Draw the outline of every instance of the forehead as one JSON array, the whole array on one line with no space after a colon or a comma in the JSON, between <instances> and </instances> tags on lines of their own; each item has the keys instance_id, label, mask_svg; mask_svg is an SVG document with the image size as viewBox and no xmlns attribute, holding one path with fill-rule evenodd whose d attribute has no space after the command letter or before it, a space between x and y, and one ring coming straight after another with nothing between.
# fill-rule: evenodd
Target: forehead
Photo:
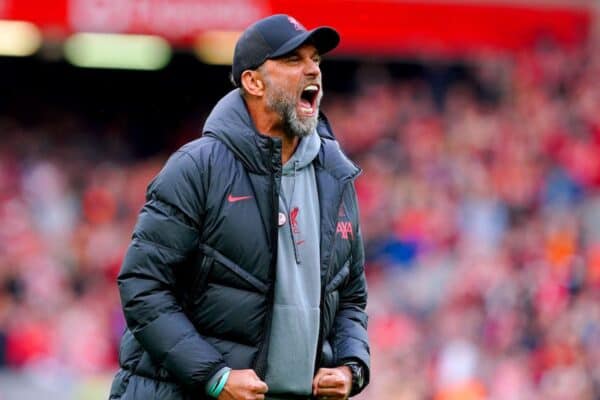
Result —
<instances>
[{"instance_id":1,"label":"forehead","mask_svg":"<svg viewBox=\"0 0 600 400\"><path fill-rule=\"evenodd\" d=\"M268 70L279 69L287 65L285 61L287 59L290 57L295 56L302 58L311 58L318 57L319 53L317 49L313 44L307 43L284 55L280 57L273 59L268 59L263 63L262 68Z\"/></svg>"}]
</instances>

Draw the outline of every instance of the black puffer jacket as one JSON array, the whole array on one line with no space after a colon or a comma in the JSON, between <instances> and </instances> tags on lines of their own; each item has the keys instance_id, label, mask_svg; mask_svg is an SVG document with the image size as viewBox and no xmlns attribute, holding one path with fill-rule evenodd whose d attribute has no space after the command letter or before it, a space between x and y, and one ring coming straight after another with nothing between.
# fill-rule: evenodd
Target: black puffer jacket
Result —
<instances>
[{"instance_id":1,"label":"black puffer jacket","mask_svg":"<svg viewBox=\"0 0 600 400\"><path fill-rule=\"evenodd\" d=\"M281 144L279 140L257 134L239 92L234 90L219 102L207 120L203 137L184 146L170 158L163 169L148 187L146 203L140 214L118 281L124 311L128 328L122 340L119 357L120 367L112 386L110 399L202 399L208 378L225 365L235 369L253 368L261 378L265 375L276 265L278 197L281 172ZM321 119L318 129L322 145L314 164L320 205L321 293L320 353L315 368L340 365L349 360L359 360L365 366L368 383L369 349L366 328L366 285L363 266L364 259L353 180L360 171L342 153L325 120Z\"/></svg>"}]
</instances>

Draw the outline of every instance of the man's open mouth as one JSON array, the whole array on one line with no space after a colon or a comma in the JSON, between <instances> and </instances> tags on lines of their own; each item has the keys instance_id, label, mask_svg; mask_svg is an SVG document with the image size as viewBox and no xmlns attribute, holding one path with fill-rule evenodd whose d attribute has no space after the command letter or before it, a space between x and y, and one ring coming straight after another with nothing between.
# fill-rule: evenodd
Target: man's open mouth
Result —
<instances>
[{"instance_id":1,"label":"man's open mouth","mask_svg":"<svg viewBox=\"0 0 600 400\"><path fill-rule=\"evenodd\" d=\"M300 110L304 113L312 115L315 111L316 107L316 103L320 89L318 85L314 84L309 84L311 85L306 86L302 92L299 104Z\"/></svg>"}]
</instances>

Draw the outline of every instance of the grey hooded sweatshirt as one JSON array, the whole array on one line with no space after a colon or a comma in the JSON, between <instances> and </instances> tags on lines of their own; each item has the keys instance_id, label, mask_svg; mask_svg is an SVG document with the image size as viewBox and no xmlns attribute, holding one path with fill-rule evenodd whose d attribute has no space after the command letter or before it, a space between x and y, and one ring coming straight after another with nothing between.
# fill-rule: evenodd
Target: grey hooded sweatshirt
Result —
<instances>
[{"instance_id":1,"label":"grey hooded sweatshirt","mask_svg":"<svg viewBox=\"0 0 600 400\"><path fill-rule=\"evenodd\" d=\"M321 139L315 132L301 140L294 154L283 166L279 206L279 220L277 274L275 285L273 318L268 357L268 367L265 380L269 388L268 399L285 398L285 395L311 395L319 329L320 277L320 257L319 204L314 169L312 162L319 152Z\"/></svg>"}]
</instances>

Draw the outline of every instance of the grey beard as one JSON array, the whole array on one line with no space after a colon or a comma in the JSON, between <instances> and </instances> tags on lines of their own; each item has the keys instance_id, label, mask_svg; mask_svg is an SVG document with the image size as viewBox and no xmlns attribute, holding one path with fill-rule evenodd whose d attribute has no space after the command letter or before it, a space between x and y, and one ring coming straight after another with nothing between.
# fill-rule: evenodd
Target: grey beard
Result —
<instances>
[{"instance_id":1,"label":"grey beard","mask_svg":"<svg viewBox=\"0 0 600 400\"><path fill-rule=\"evenodd\" d=\"M274 89L267 94L267 107L275 111L281 116L283 123L283 129L285 134L289 137L297 137L302 138L310 135L315 131L318 121L318 113L311 117L303 119L299 118L294 101L282 91ZM319 97L315 103L317 110L322 96L320 92Z\"/></svg>"},{"instance_id":2,"label":"grey beard","mask_svg":"<svg viewBox=\"0 0 600 400\"><path fill-rule=\"evenodd\" d=\"M310 135L315 131L318 121L317 113L315 116L301 120L298 116L294 106L290 107L288 103L288 107L283 110L281 110L283 118L284 132L291 137L295 136L302 138Z\"/></svg>"}]
</instances>

